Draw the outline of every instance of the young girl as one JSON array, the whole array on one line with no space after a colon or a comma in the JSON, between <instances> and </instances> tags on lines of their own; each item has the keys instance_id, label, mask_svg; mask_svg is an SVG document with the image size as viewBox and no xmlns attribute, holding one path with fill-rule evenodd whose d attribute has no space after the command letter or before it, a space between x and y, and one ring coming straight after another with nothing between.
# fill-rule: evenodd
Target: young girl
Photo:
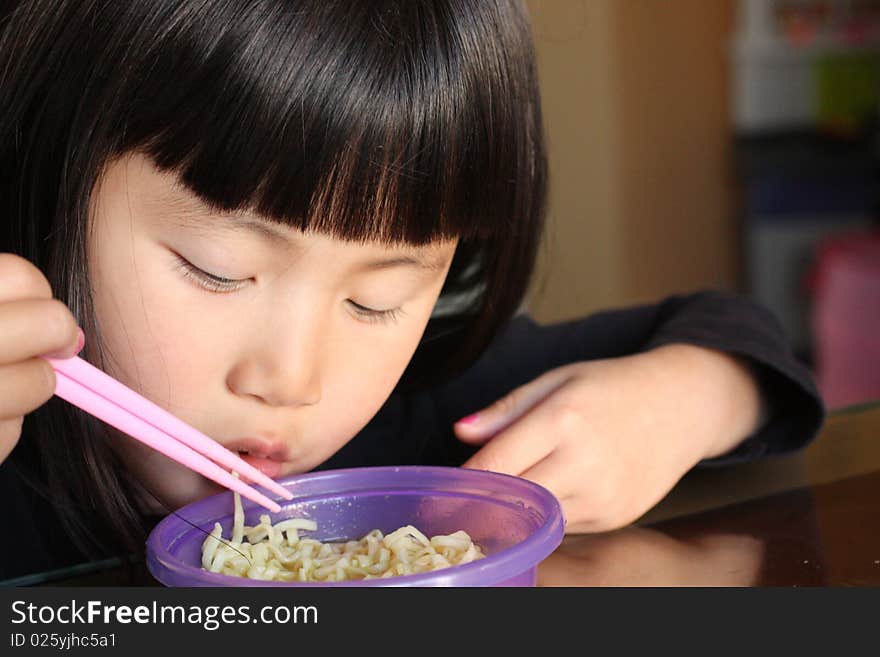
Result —
<instances>
[{"instance_id":1,"label":"young girl","mask_svg":"<svg viewBox=\"0 0 880 657\"><path fill-rule=\"evenodd\" d=\"M0 562L6 576L142 547L145 532L157 516L215 491L213 484L53 397L54 376L41 354L81 355L275 477L331 467L422 463L460 465L519 475L548 487L561 500L570 532L598 531L634 522L696 464L733 462L799 447L815 435L823 410L808 373L793 358L772 317L740 298L708 292L543 327L516 311L527 287L542 226L546 170L535 65L525 11L514 0L281 1L17 0L0 9L0 193L4 215L0 244L0 516L16 537L14 551Z\"/></svg>"}]
</instances>

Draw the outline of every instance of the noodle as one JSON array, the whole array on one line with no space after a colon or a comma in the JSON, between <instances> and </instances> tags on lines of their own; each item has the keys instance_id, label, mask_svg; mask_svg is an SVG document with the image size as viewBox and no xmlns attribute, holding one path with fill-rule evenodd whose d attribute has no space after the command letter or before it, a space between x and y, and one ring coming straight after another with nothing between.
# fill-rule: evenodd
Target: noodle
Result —
<instances>
[{"instance_id":1,"label":"noodle","mask_svg":"<svg viewBox=\"0 0 880 657\"><path fill-rule=\"evenodd\" d=\"M300 536L299 531L316 531L317 523L307 519L286 519L272 526L269 515L261 515L259 524L253 527L244 526L244 515L239 494L234 492L235 507L231 543L224 542L221 525L217 522L202 546L202 568L211 572L262 580L326 582L382 578L428 572L466 563L486 557L465 531L429 538L410 524L386 535L376 528L357 541L326 543Z\"/></svg>"}]
</instances>

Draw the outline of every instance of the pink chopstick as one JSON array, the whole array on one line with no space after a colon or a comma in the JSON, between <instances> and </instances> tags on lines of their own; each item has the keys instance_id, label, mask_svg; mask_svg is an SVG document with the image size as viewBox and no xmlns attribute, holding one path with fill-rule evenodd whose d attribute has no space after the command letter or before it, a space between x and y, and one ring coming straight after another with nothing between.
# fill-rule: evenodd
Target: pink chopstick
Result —
<instances>
[{"instance_id":1,"label":"pink chopstick","mask_svg":"<svg viewBox=\"0 0 880 657\"><path fill-rule=\"evenodd\" d=\"M167 411L128 388L105 373L78 357L67 359L47 358L56 373L56 395L184 465L223 486L233 490L275 512L281 511L278 504L219 466L224 465L247 479L263 486L285 499L292 499L292 494L279 484L215 441L206 436Z\"/></svg>"}]
</instances>

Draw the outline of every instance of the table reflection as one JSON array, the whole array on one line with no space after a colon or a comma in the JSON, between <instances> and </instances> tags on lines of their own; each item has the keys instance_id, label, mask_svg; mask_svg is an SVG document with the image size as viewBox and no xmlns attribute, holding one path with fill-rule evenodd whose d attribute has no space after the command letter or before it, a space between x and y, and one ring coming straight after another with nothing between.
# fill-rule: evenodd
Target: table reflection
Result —
<instances>
[{"instance_id":1,"label":"table reflection","mask_svg":"<svg viewBox=\"0 0 880 657\"><path fill-rule=\"evenodd\" d=\"M538 586L662 586L753 586L759 582L764 549L761 539L746 535L711 533L689 539L679 539L658 530L632 527L604 534L568 537L556 552L541 564L538 571Z\"/></svg>"},{"instance_id":2,"label":"table reflection","mask_svg":"<svg viewBox=\"0 0 880 657\"><path fill-rule=\"evenodd\" d=\"M545 586L803 586L823 585L827 583L824 549L824 538L817 520L817 507L811 490L804 489L668 520L644 527L629 527L610 533L566 537L562 546L539 567L539 584ZM876 483L880 494L880 477Z\"/></svg>"}]
</instances>

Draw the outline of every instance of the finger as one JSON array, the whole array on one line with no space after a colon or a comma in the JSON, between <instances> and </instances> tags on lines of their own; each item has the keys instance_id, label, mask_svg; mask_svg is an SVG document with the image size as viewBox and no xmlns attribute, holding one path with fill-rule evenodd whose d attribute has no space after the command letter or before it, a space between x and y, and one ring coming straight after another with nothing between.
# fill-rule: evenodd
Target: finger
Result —
<instances>
[{"instance_id":1,"label":"finger","mask_svg":"<svg viewBox=\"0 0 880 657\"><path fill-rule=\"evenodd\" d=\"M465 463L463 467L497 472L514 475L519 475L543 459L556 448L555 440L546 434L546 423L542 421L543 414L540 407L528 413L502 432L496 435Z\"/></svg>"},{"instance_id":2,"label":"finger","mask_svg":"<svg viewBox=\"0 0 880 657\"><path fill-rule=\"evenodd\" d=\"M572 468L572 456L563 448L556 449L546 457L518 475L542 486L554 494L561 505L566 524L566 533L579 533L604 531L628 524L622 517L618 502L620 496L603 494L603 486L598 486L581 472Z\"/></svg>"},{"instance_id":3,"label":"finger","mask_svg":"<svg viewBox=\"0 0 880 657\"><path fill-rule=\"evenodd\" d=\"M522 472L520 476L548 489L561 502L574 492L572 482L567 481L566 473L572 471L571 458L563 454L559 449L552 451L542 459Z\"/></svg>"},{"instance_id":4,"label":"finger","mask_svg":"<svg viewBox=\"0 0 880 657\"><path fill-rule=\"evenodd\" d=\"M5 253L0 253L0 302L9 301L15 299L52 299L52 290L45 276L31 263L25 259L13 254Z\"/></svg>"},{"instance_id":5,"label":"finger","mask_svg":"<svg viewBox=\"0 0 880 657\"><path fill-rule=\"evenodd\" d=\"M11 452L16 445L20 436L23 420L23 416L5 420L0 420L0 463L2 463Z\"/></svg>"},{"instance_id":6,"label":"finger","mask_svg":"<svg viewBox=\"0 0 880 657\"><path fill-rule=\"evenodd\" d=\"M55 375L51 365L43 358L33 358L26 361L0 366L0 420L12 419L25 415L42 405L54 394L55 384Z\"/></svg>"},{"instance_id":7,"label":"finger","mask_svg":"<svg viewBox=\"0 0 880 657\"><path fill-rule=\"evenodd\" d=\"M74 353L79 341L79 329L69 309L62 302L52 299L21 299L0 304L0 363L11 363L24 360L38 355L51 354L60 357L69 357Z\"/></svg>"},{"instance_id":8,"label":"finger","mask_svg":"<svg viewBox=\"0 0 880 657\"><path fill-rule=\"evenodd\" d=\"M464 442L478 444L484 442L522 417L549 395L566 383L572 377L568 368L555 368L526 384L515 389L485 409L461 419L453 427L458 438Z\"/></svg>"},{"instance_id":9,"label":"finger","mask_svg":"<svg viewBox=\"0 0 880 657\"><path fill-rule=\"evenodd\" d=\"M562 511L564 524L564 530L566 534L590 535L608 531L613 528L607 521L599 516L591 515L583 509L583 497L575 494L560 496L556 495ZM523 475L525 478L532 479Z\"/></svg>"}]
</instances>

